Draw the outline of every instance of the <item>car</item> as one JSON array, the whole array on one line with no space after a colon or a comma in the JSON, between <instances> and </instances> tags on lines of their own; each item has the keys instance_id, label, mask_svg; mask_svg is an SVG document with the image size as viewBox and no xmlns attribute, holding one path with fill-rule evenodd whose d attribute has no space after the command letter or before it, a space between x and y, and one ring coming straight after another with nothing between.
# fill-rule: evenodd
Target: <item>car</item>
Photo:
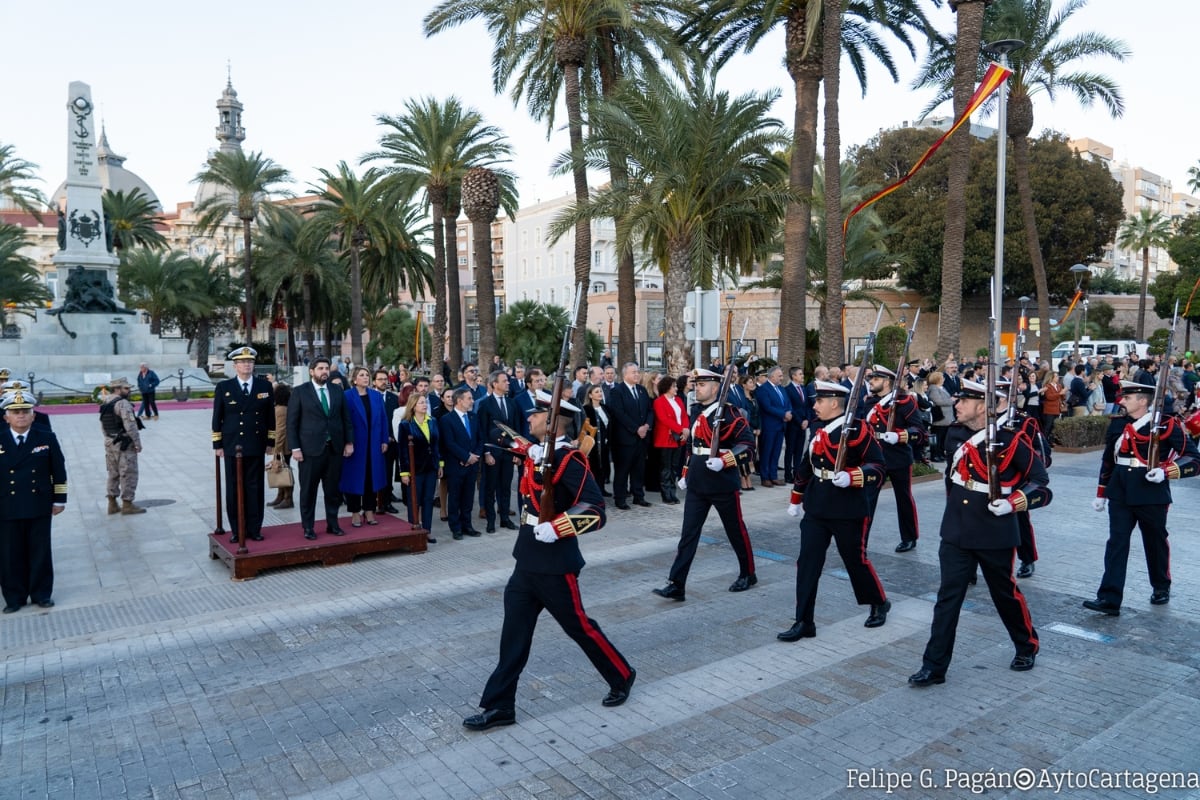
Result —
<instances>
[{"instance_id":1,"label":"car","mask_svg":"<svg viewBox=\"0 0 1200 800\"><path fill-rule=\"evenodd\" d=\"M1119 361L1131 356L1141 359L1147 356L1148 344L1129 340L1101 340L1083 336L1079 341L1078 346L1080 357L1085 360L1092 356L1109 357L1114 361ZM1057 371L1062 360L1073 355L1076 345L1074 340L1062 342L1055 346L1051 353L1051 368Z\"/></svg>"}]
</instances>

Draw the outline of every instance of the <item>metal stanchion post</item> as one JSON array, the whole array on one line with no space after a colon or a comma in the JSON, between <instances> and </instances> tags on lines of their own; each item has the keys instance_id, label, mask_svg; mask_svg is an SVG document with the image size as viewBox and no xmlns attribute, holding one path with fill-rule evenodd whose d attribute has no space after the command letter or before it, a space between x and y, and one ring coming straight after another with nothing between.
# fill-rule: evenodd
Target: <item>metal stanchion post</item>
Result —
<instances>
[{"instance_id":1,"label":"metal stanchion post","mask_svg":"<svg viewBox=\"0 0 1200 800\"><path fill-rule=\"evenodd\" d=\"M245 513L244 480L243 446L237 445L236 452L237 499L238 527L238 556L248 552Z\"/></svg>"},{"instance_id":2,"label":"metal stanchion post","mask_svg":"<svg viewBox=\"0 0 1200 800\"><path fill-rule=\"evenodd\" d=\"M223 457L216 456L214 460L215 464L215 488L216 510L216 526L213 531L213 535L222 535L226 532L223 527L222 478Z\"/></svg>"}]
</instances>

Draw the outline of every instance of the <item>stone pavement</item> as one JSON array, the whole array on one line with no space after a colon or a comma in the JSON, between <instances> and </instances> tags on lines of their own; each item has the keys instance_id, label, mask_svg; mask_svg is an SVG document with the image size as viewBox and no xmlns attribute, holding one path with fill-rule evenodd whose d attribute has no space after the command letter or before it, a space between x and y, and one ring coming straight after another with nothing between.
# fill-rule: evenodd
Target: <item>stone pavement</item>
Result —
<instances>
[{"instance_id":1,"label":"stone pavement","mask_svg":"<svg viewBox=\"0 0 1200 800\"><path fill-rule=\"evenodd\" d=\"M1013 780L1069 781L1058 794L1084 798L1148 798L1146 771L1200 772L1200 525L1200 480L1178 483L1171 515L1174 592L1170 606L1151 607L1141 547L1134 545L1123 615L1115 620L1083 610L1079 601L1094 595L1101 571L1107 517L1090 510L1099 454L1059 455L1051 471L1054 503L1033 515L1042 554L1035 577L1021 582L1043 645L1035 670L1018 674L1006 669L1013 651L983 586L973 589L960 623L954 661L945 685L917 691L904 682L920 665L938 580L936 551L943 492L937 481L915 487L924 535L916 551L898 556L894 505L886 492L872 533L871 556L895 606L885 628L866 630L837 555L831 551L817 603L818 638L787 645L774 639L792 620L798 523L785 515L786 489L760 489L743 497L746 520L757 551L760 584L748 593L729 594L737 565L713 514L682 605L654 597L674 554L682 506L611 512L608 527L580 542L589 563L580 580L587 608L640 673L629 703L611 711L599 705L607 688L572 642L544 614L518 694L518 725L475 735L462 729L496 660L503 588L511 569L511 532L454 542L443 528L427 555L371 557L339 567L304 566L237 583L206 552L214 498L207 411L163 402L161 419L145 430L138 500L151 511L135 517L106 516L101 432L95 415L54 416L70 472L70 504L55 522L56 607L0 617L0 798L756 798L993 797L1051 797L1054 784L1020 792ZM1159 789L1158 797L1200 797L1200 788ZM298 511L268 512L268 522L298 520Z\"/></svg>"}]
</instances>

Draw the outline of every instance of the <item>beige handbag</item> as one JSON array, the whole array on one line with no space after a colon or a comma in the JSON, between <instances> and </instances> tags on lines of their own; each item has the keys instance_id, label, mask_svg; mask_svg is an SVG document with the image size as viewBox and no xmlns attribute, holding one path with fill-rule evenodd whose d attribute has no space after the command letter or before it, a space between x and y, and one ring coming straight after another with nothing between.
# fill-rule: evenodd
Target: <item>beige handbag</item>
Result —
<instances>
[{"instance_id":1,"label":"beige handbag","mask_svg":"<svg viewBox=\"0 0 1200 800\"><path fill-rule=\"evenodd\" d=\"M294 478L290 465L285 464L281 457L275 457L266 467L268 487L274 489L291 488L294 484Z\"/></svg>"}]
</instances>

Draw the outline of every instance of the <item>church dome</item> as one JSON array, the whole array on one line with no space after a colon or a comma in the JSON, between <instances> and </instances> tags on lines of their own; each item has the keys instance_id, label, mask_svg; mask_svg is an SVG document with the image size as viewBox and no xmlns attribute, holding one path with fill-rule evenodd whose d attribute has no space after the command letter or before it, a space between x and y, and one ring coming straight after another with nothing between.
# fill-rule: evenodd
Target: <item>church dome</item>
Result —
<instances>
[{"instance_id":1,"label":"church dome","mask_svg":"<svg viewBox=\"0 0 1200 800\"><path fill-rule=\"evenodd\" d=\"M162 212L162 205L154 191L140 176L124 167L125 157L116 154L109 145L106 132L103 128L96 150L99 177L102 189L114 192L123 191L129 194L134 189L138 189L153 203L158 211ZM52 195L52 206L58 208L64 207L66 200L66 185L65 180Z\"/></svg>"}]
</instances>

